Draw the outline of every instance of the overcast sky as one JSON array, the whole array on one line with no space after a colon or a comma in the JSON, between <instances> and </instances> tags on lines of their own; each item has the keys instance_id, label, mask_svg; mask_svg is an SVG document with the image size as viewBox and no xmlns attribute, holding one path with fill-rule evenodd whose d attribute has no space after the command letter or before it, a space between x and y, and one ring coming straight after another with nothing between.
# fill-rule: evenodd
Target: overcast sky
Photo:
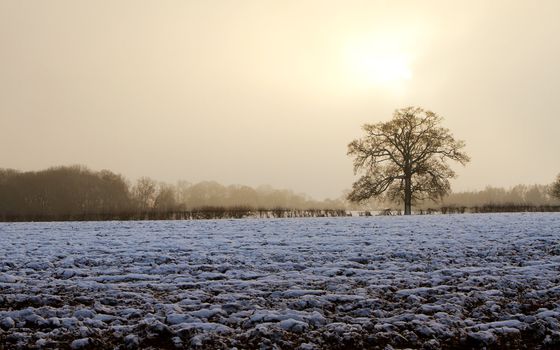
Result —
<instances>
[{"instance_id":1,"label":"overcast sky","mask_svg":"<svg viewBox=\"0 0 560 350\"><path fill-rule=\"evenodd\" d=\"M167 182L213 180L226 184L267 185L303 192L317 198L338 197L354 180L350 158L346 157L347 143L361 135L361 124L389 120L394 109L415 104L440 114L457 139L465 139L472 162L465 168L457 167L459 177L452 182L455 191L481 189L488 185L508 187L519 183L550 183L560 171L560 1L283 1L44 1L0 0L0 167L32 171L55 165L85 164L95 170L110 169L133 179L143 175Z\"/></svg>"}]
</instances>

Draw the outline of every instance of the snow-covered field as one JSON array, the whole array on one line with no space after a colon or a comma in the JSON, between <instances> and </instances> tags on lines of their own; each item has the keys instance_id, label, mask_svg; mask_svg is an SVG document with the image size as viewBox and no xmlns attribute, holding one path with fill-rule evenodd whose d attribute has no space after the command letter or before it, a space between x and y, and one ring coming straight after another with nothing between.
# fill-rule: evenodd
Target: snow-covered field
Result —
<instances>
[{"instance_id":1,"label":"snow-covered field","mask_svg":"<svg viewBox=\"0 0 560 350\"><path fill-rule=\"evenodd\" d=\"M298 349L413 348L560 348L560 214L521 214L473 215L440 216L194 221L54 223L0 223L0 348L151 348Z\"/></svg>"}]
</instances>

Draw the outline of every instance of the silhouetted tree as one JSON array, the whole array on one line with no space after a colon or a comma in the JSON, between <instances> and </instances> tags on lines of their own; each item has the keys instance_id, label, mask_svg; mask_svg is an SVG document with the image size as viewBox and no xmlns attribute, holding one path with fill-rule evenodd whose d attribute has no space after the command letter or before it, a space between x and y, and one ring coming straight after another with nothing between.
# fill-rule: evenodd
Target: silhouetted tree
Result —
<instances>
[{"instance_id":1,"label":"silhouetted tree","mask_svg":"<svg viewBox=\"0 0 560 350\"><path fill-rule=\"evenodd\" d=\"M364 173L354 184L348 199L357 202L384 195L390 199L404 202L405 215L411 214L411 206L414 201L426 199L439 200L450 191L449 178L456 177L455 173L446 162L447 158L465 165L471 159L462 151L465 142L455 140L449 130L440 126L443 119L434 113L415 106L396 110L391 121L364 125L365 136L348 144L348 154L354 158L354 173Z\"/></svg>"}]
</instances>

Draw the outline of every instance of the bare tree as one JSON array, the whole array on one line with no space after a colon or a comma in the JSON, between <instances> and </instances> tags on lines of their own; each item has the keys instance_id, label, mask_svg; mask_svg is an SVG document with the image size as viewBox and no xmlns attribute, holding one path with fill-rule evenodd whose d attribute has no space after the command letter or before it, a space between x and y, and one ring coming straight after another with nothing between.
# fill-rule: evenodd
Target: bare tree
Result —
<instances>
[{"instance_id":1,"label":"bare tree","mask_svg":"<svg viewBox=\"0 0 560 350\"><path fill-rule=\"evenodd\" d=\"M408 107L395 111L391 121L362 125L366 135L351 142L348 146L348 155L354 157L354 173L363 175L354 183L348 199L354 202L360 202L373 197L385 196L392 201L404 202L404 215L410 215L413 202L426 199L439 200L450 191L449 179L457 176L447 163L448 158L464 165L471 159L462 151L465 145L463 141L455 140L449 130L440 126L443 119L435 113L416 107Z\"/></svg>"},{"instance_id":2,"label":"bare tree","mask_svg":"<svg viewBox=\"0 0 560 350\"><path fill-rule=\"evenodd\" d=\"M559 174L556 179L554 183L551 186L551 192L550 194L555 198L560 199L560 174Z\"/></svg>"}]
</instances>

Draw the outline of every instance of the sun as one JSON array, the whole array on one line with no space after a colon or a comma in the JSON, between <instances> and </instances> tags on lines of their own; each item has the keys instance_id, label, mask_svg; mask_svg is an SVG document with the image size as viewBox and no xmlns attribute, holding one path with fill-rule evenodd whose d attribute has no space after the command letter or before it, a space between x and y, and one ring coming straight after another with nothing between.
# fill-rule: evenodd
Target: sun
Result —
<instances>
[{"instance_id":1,"label":"sun","mask_svg":"<svg viewBox=\"0 0 560 350\"><path fill-rule=\"evenodd\" d=\"M386 44L378 42L369 43L354 43L346 48L345 53L345 63L349 74L349 78L355 82L372 86L383 87L394 87L399 86L412 79L411 56L404 50L393 44Z\"/></svg>"},{"instance_id":2,"label":"sun","mask_svg":"<svg viewBox=\"0 0 560 350\"><path fill-rule=\"evenodd\" d=\"M386 84L411 79L412 75L409 65L405 56L401 54L367 54L355 58L354 62L356 70L363 75L363 78L368 81L375 84Z\"/></svg>"}]
</instances>

